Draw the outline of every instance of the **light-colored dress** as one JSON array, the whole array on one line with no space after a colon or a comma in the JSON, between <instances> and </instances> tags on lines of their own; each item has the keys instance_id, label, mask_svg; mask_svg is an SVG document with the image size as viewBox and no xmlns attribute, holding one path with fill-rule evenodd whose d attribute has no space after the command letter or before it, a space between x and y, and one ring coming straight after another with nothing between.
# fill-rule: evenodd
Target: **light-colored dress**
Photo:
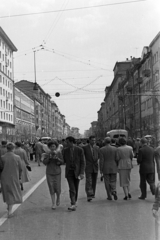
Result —
<instances>
[{"instance_id":1,"label":"light-colored dress","mask_svg":"<svg viewBox=\"0 0 160 240\"><path fill-rule=\"evenodd\" d=\"M16 155L20 156L22 164L22 179L21 177L22 183L29 182L30 180L29 174L27 169L26 166L30 164L29 163L27 156L26 151L20 147L19 147L15 149L14 152Z\"/></svg>"},{"instance_id":2,"label":"light-colored dress","mask_svg":"<svg viewBox=\"0 0 160 240\"><path fill-rule=\"evenodd\" d=\"M3 169L1 175L1 184L3 200L9 205L22 203L22 196L19 179L21 178L22 170L22 166L20 157L16 155L12 152L7 152L6 154L2 156L2 163Z\"/></svg>"},{"instance_id":3,"label":"light-colored dress","mask_svg":"<svg viewBox=\"0 0 160 240\"><path fill-rule=\"evenodd\" d=\"M119 175L120 185L121 187L125 187L130 185L130 176L131 170L133 166L132 167L133 152L133 148L131 146L126 145L118 147L117 152L118 169Z\"/></svg>"}]
</instances>

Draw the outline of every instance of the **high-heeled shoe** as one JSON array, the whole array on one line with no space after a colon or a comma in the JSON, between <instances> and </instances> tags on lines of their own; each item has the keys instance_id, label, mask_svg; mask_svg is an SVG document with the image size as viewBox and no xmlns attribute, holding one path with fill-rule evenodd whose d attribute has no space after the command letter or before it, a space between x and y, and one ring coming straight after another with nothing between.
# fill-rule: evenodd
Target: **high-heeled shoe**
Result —
<instances>
[{"instance_id":1,"label":"high-heeled shoe","mask_svg":"<svg viewBox=\"0 0 160 240\"><path fill-rule=\"evenodd\" d=\"M123 199L123 200L127 200L128 198L126 195Z\"/></svg>"},{"instance_id":2,"label":"high-heeled shoe","mask_svg":"<svg viewBox=\"0 0 160 240\"><path fill-rule=\"evenodd\" d=\"M130 193L128 193L128 198L131 199L132 198Z\"/></svg>"}]
</instances>

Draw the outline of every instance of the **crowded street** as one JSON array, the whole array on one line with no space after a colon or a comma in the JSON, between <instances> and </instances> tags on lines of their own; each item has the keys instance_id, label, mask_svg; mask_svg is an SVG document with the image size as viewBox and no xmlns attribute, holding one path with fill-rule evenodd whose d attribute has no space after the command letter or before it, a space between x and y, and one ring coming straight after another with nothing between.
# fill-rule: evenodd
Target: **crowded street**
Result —
<instances>
[{"instance_id":1,"label":"crowded street","mask_svg":"<svg viewBox=\"0 0 160 240\"><path fill-rule=\"evenodd\" d=\"M160 240L160 26L160 0L91 0L87 1L77 0L7 0L1 1L0 14L0 192L0 240Z\"/></svg>"},{"instance_id":2,"label":"crowded street","mask_svg":"<svg viewBox=\"0 0 160 240\"><path fill-rule=\"evenodd\" d=\"M79 196L77 210L74 212L69 212L67 208L70 204L68 188L67 182L64 176L64 170L65 166L62 166L62 182L61 205L54 210L51 209L51 202L45 177L45 166L38 167L36 162L31 162L32 172L30 173L31 181L24 184L23 199L25 199L23 203L15 210L13 218L6 218L6 206L0 198L0 240L26 240L31 239L48 240L52 239L59 240L127 240L151 240L155 239L154 223L154 219L152 215L152 207L154 199L148 188L147 198L145 201L139 200L138 197L140 195L139 184L139 166L134 158L134 167L131 173L131 189L132 199L127 201L123 201L123 194L122 190L119 186L119 179L117 182L117 191L118 201L108 201L105 189L104 184L100 179L100 175L98 175L96 195L94 200L91 202L87 202L85 191L85 179L80 182Z\"/></svg>"}]
</instances>

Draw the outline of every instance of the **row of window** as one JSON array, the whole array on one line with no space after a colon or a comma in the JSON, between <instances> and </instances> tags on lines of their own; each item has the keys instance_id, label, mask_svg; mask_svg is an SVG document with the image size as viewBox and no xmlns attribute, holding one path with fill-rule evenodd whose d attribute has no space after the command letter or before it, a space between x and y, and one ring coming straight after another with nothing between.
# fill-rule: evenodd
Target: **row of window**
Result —
<instances>
[{"instance_id":1,"label":"row of window","mask_svg":"<svg viewBox=\"0 0 160 240\"><path fill-rule=\"evenodd\" d=\"M20 110L21 109L16 109L16 117L26 121L34 123L35 121L35 120L34 116L30 115L30 114Z\"/></svg>"},{"instance_id":2,"label":"row of window","mask_svg":"<svg viewBox=\"0 0 160 240\"><path fill-rule=\"evenodd\" d=\"M149 81L146 81L146 83L142 85L141 90L142 93L149 91L152 89L152 85L151 80L147 80Z\"/></svg>"},{"instance_id":3,"label":"row of window","mask_svg":"<svg viewBox=\"0 0 160 240\"><path fill-rule=\"evenodd\" d=\"M141 108L142 111L144 111L152 107L152 98L148 99L142 103Z\"/></svg>"},{"instance_id":4,"label":"row of window","mask_svg":"<svg viewBox=\"0 0 160 240\"><path fill-rule=\"evenodd\" d=\"M12 74L8 69L7 71L7 67L6 67L2 64L0 62L0 71L1 71L5 74L10 78L12 78Z\"/></svg>"},{"instance_id":5,"label":"row of window","mask_svg":"<svg viewBox=\"0 0 160 240\"><path fill-rule=\"evenodd\" d=\"M6 90L1 87L0 88L0 95L4 95L2 96L6 97L7 100L11 100L12 102L12 96L13 98L12 93L6 91L8 90Z\"/></svg>"},{"instance_id":6,"label":"row of window","mask_svg":"<svg viewBox=\"0 0 160 240\"><path fill-rule=\"evenodd\" d=\"M10 62L8 58L7 60L7 56L5 56L5 55L1 53L1 50L0 52L0 59L2 58L2 60L0 60L1 62L3 62L1 61L5 62L6 66L11 68L12 66L11 60Z\"/></svg>"},{"instance_id":7,"label":"row of window","mask_svg":"<svg viewBox=\"0 0 160 240\"><path fill-rule=\"evenodd\" d=\"M153 55L152 60L153 66L157 61L158 63L158 51Z\"/></svg>"},{"instance_id":8,"label":"row of window","mask_svg":"<svg viewBox=\"0 0 160 240\"><path fill-rule=\"evenodd\" d=\"M12 55L12 52L11 51L7 46L4 41L0 38L0 47L1 45L3 50L4 49L7 56L8 54L11 58Z\"/></svg>"},{"instance_id":9,"label":"row of window","mask_svg":"<svg viewBox=\"0 0 160 240\"><path fill-rule=\"evenodd\" d=\"M12 104L11 104L6 101L4 101L0 100L0 107L10 111L13 111Z\"/></svg>"},{"instance_id":10,"label":"row of window","mask_svg":"<svg viewBox=\"0 0 160 240\"><path fill-rule=\"evenodd\" d=\"M7 79L6 80L3 76L2 78L2 75L0 75L0 83L2 83L6 86L8 86L8 88L12 89L13 85L11 81ZM3 82L2 80L3 78Z\"/></svg>"},{"instance_id":11,"label":"row of window","mask_svg":"<svg viewBox=\"0 0 160 240\"><path fill-rule=\"evenodd\" d=\"M12 122L13 120L13 116L11 114L3 112L1 112L0 117L1 115L1 120L5 120L10 121Z\"/></svg>"}]
</instances>

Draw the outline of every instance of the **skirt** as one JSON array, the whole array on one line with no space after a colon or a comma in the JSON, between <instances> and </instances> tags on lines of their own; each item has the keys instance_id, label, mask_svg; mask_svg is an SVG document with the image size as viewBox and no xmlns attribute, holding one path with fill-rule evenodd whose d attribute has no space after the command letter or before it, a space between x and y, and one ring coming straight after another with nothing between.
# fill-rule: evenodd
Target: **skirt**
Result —
<instances>
[{"instance_id":1,"label":"skirt","mask_svg":"<svg viewBox=\"0 0 160 240\"><path fill-rule=\"evenodd\" d=\"M50 194L53 195L55 193L60 194L61 192L61 174L53 175L46 174L47 183L48 185Z\"/></svg>"},{"instance_id":2,"label":"skirt","mask_svg":"<svg viewBox=\"0 0 160 240\"><path fill-rule=\"evenodd\" d=\"M131 169L119 169L119 175L120 187L125 187L130 185L130 175Z\"/></svg>"}]
</instances>

